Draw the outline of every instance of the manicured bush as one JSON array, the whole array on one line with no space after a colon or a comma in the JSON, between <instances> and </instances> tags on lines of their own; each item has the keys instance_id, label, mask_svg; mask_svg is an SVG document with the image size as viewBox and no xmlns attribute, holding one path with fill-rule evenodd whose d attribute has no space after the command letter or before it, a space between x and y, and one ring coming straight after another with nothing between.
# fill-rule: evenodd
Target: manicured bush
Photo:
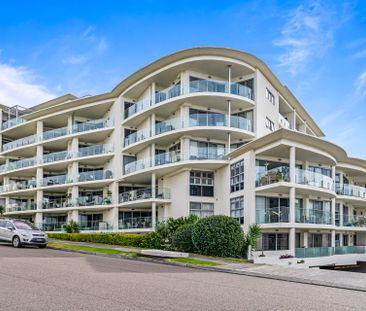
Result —
<instances>
[{"instance_id":1,"label":"manicured bush","mask_svg":"<svg viewBox=\"0 0 366 311\"><path fill-rule=\"evenodd\" d=\"M72 220L67 224L66 224L63 226L64 230L68 233L79 233L80 231L80 227L79 223L76 222Z\"/></svg>"},{"instance_id":2,"label":"manicured bush","mask_svg":"<svg viewBox=\"0 0 366 311\"><path fill-rule=\"evenodd\" d=\"M192 232L192 241L199 254L225 257L237 257L240 255L243 245L243 232L238 222L232 217L215 215L201 219L195 225Z\"/></svg>"},{"instance_id":3,"label":"manicured bush","mask_svg":"<svg viewBox=\"0 0 366 311\"><path fill-rule=\"evenodd\" d=\"M112 233L52 233L48 233L49 238L54 239L66 240L78 242L100 243L112 245L117 245L135 247L141 247L144 235L134 234Z\"/></svg>"},{"instance_id":4,"label":"manicured bush","mask_svg":"<svg viewBox=\"0 0 366 311\"><path fill-rule=\"evenodd\" d=\"M172 238L172 249L185 252L194 252L195 248L192 241L192 232L194 228L195 224L185 224L177 229L173 235Z\"/></svg>"},{"instance_id":5,"label":"manicured bush","mask_svg":"<svg viewBox=\"0 0 366 311\"><path fill-rule=\"evenodd\" d=\"M161 249L162 249L164 244L164 240L160 235L155 232L152 232L144 234L141 242L140 247L144 248Z\"/></svg>"}]
</instances>

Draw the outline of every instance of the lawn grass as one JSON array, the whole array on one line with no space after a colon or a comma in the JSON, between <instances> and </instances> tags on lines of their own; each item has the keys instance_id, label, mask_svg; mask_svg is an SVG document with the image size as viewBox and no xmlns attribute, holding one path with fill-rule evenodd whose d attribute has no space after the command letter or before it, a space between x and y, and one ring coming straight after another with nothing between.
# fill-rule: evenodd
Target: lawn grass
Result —
<instances>
[{"instance_id":1,"label":"lawn grass","mask_svg":"<svg viewBox=\"0 0 366 311\"><path fill-rule=\"evenodd\" d=\"M195 265L204 266L219 266L223 265L217 262L210 261L198 259L188 258L171 258L173 259L168 259L168 261L178 263L182 263Z\"/></svg>"},{"instance_id":2,"label":"lawn grass","mask_svg":"<svg viewBox=\"0 0 366 311\"><path fill-rule=\"evenodd\" d=\"M123 251L107 248L91 247L87 246L77 245L66 244L54 242L50 242L49 241L48 246L61 249L79 250L94 253L99 253L117 255L131 257L135 257L139 254L136 252L131 252Z\"/></svg>"}]
</instances>

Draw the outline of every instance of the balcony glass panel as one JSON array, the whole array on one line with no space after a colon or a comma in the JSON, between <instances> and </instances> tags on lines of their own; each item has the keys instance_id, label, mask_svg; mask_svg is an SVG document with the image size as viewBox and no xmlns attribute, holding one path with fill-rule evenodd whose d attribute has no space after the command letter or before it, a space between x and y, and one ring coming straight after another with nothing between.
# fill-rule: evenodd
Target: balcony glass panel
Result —
<instances>
[{"instance_id":1,"label":"balcony glass panel","mask_svg":"<svg viewBox=\"0 0 366 311\"><path fill-rule=\"evenodd\" d=\"M280 114L279 115L279 125L281 128L290 129L290 122L284 117Z\"/></svg>"},{"instance_id":2,"label":"balcony glass panel","mask_svg":"<svg viewBox=\"0 0 366 311\"><path fill-rule=\"evenodd\" d=\"M352 227L366 227L366 216L358 216L354 215L352 216L344 215L343 218L343 226Z\"/></svg>"},{"instance_id":3,"label":"balcony glass panel","mask_svg":"<svg viewBox=\"0 0 366 311\"><path fill-rule=\"evenodd\" d=\"M32 135L27 137L26 137L10 142L3 145L3 151L7 151L10 150L24 146L32 144L36 142L36 135Z\"/></svg>"},{"instance_id":4,"label":"balcony glass panel","mask_svg":"<svg viewBox=\"0 0 366 311\"><path fill-rule=\"evenodd\" d=\"M112 225L107 222L103 221L95 220L97 221L80 221L80 230L83 231L110 231L113 229Z\"/></svg>"},{"instance_id":5,"label":"balcony glass panel","mask_svg":"<svg viewBox=\"0 0 366 311\"><path fill-rule=\"evenodd\" d=\"M66 174L64 175L51 176L44 178L43 178L42 182L42 186L46 186L61 185L71 182L72 181L68 180L68 176Z\"/></svg>"},{"instance_id":6,"label":"balcony glass panel","mask_svg":"<svg viewBox=\"0 0 366 311\"><path fill-rule=\"evenodd\" d=\"M347 196L362 198L366 198L366 188L359 186L348 184L344 184L342 188L338 185L336 186L336 190L337 194Z\"/></svg>"},{"instance_id":7,"label":"balcony glass panel","mask_svg":"<svg viewBox=\"0 0 366 311\"><path fill-rule=\"evenodd\" d=\"M121 203L134 201L139 200L153 199L152 192L152 188L143 188L145 189L140 189L128 191L121 193L119 197L119 202ZM158 187L160 188L156 188L156 193L155 198L158 199L170 199L170 189L166 188L162 188Z\"/></svg>"},{"instance_id":8,"label":"balcony glass panel","mask_svg":"<svg viewBox=\"0 0 366 311\"><path fill-rule=\"evenodd\" d=\"M289 207L287 206L279 206L281 207L262 210L264 209L257 209L256 212L256 222L257 224L276 223L285 223L289 222Z\"/></svg>"},{"instance_id":9,"label":"balcony glass panel","mask_svg":"<svg viewBox=\"0 0 366 311\"><path fill-rule=\"evenodd\" d=\"M231 83L231 91L230 89L231 94L238 95L245 97L252 100L254 99L253 91L250 87L237 83Z\"/></svg>"},{"instance_id":10,"label":"balcony glass panel","mask_svg":"<svg viewBox=\"0 0 366 311\"><path fill-rule=\"evenodd\" d=\"M79 182L83 182L101 180L114 178L113 177L112 171L108 170L104 171L105 170L98 170L94 171L91 171L79 173L78 180Z\"/></svg>"},{"instance_id":11,"label":"balcony glass panel","mask_svg":"<svg viewBox=\"0 0 366 311\"><path fill-rule=\"evenodd\" d=\"M230 126L234 128L237 128L245 130L252 132L253 130L252 125L252 121L243 117L237 116L231 116L231 121Z\"/></svg>"},{"instance_id":12,"label":"balcony glass panel","mask_svg":"<svg viewBox=\"0 0 366 311\"><path fill-rule=\"evenodd\" d=\"M66 224L66 220L65 222L46 222L39 225L40 229L44 231L48 231L52 232L56 231L56 232L60 231L64 231L64 225Z\"/></svg>"},{"instance_id":13,"label":"balcony glass panel","mask_svg":"<svg viewBox=\"0 0 366 311\"><path fill-rule=\"evenodd\" d=\"M151 99L149 98L145 98L137 102L136 103L125 110L125 117L127 118L139 112L140 111L144 110L151 106Z\"/></svg>"},{"instance_id":14,"label":"balcony glass panel","mask_svg":"<svg viewBox=\"0 0 366 311\"><path fill-rule=\"evenodd\" d=\"M124 146L127 146L142 140L147 138L151 137L151 133L150 128L143 128L125 137L124 142Z\"/></svg>"},{"instance_id":15,"label":"balcony glass panel","mask_svg":"<svg viewBox=\"0 0 366 311\"><path fill-rule=\"evenodd\" d=\"M95 145L87 147L79 148L77 155L79 157L84 157L97 155L104 154L108 153L112 151L112 146L108 144L97 144L99 145Z\"/></svg>"},{"instance_id":16,"label":"balcony glass panel","mask_svg":"<svg viewBox=\"0 0 366 311\"><path fill-rule=\"evenodd\" d=\"M30 158L28 159L24 159L16 161L10 162L9 163L7 167L7 170L14 170L22 168L30 167L35 165L35 160L34 158Z\"/></svg>"},{"instance_id":17,"label":"balcony glass panel","mask_svg":"<svg viewBox=\"0 0 366 311\"><path fill-rule=\"evenodd\" d=\"M334 185L333 180L331 177L318 173L306 170L296 168L296 183L325 189L330 190L334 190L333 183Z\"/></svg>"},{"instance_id":18,"label":"balcony glass panel","mask_svg":"<svg viewBox=\"0 0 366 311\"><path fill-rule=\"evenodd\" d=\"M216 92L223 93L227 92L227 85L228 83L224 81L209 80L201 79L195 79L190 81L189 86L190 93L201 92Z\"/></svg>"},{"instance_id":19,"label":"balcony glass panel","mask_svg":"<svg viewBox=\"0 0 366 311\"><path fill-rule=\"evenodd\" d=\"M155 135L158 135L167 132L175 130L180 129L182 126L180 118L174 118L176 119L171 119L160 122L156 124L155 125Z\"/></svg>"},{"instance_id":20,"label":"balcony glass panel","mask_svg":"<svg viewBox=\"0 0 366 311\"><path fill-rule=\"evenodd\" d=\"M313 209L300 208L296 208L295 213L295 220L297 223L318 224L322 224L331 225L332 223L332 217L331 212L323 210Z\"/></svg>"},{"instance_id":21,"label":"balcony glass panel","mask_svg":"<svg viewBox=\"0 0 366 311\"><path fill-rule=\"evenodd\" d=\"M7 208L7 212L16 212L25 211L36 210L37 206L36 207L36 203L32 202L20 202L22 203L17 203L9 204L9 207Z\"/></svg>"},{"instance_id":22,"label":"balcony glass panel","mask_svg":"<svg viewBox=\"0 0 366 311\"><path fill-rule=\"evenodd\" d=\"M318 257L330 256L334 255L334 248L332 247L316 247L314 248L296 248L295 251L295 257L299 258L303 258Z\"/></svg>"},{"instance_id":23,"label":"balcony glass panel","mask_svg":"<svg viewBox=\"0 0 366 311\"><path fill-rule=\"evenodd\" d=\"M335 247L335 255L350 254L365 254L366 252L366 247L364 246L339 246Z\"/></svg>"},{"instance_id":24,"label":"balcony glass panel","mask_svg":"<svg viewBox=\"0 0 366 311\"><path fill-rule=\"evenodd\" d=\"M257 170L256 185L257 187L271 184L279 182L289 182L290 180L289 172L289 168L288 166L284 166L278 165L278 166L274 164L268 166L270 167L274 165L277 166L272 168L265 170L265 167L261 166L257 166Z\"/></svg>"},{"instance_id":25,"label":"balcony glass panel","mask_svg":"<svg viewBox=\"0 0 366 311\"><path fill-rule=\"evenodd\" d=\"M67 151L62 151L60 152L56 152L43 155L42 163L48 163L53 162L66 160L71 158Z\"/></svg>"},{"instance_id":26,"label":"balcony glass panel","mask_svg":"<svg viewBox=\"0 0 366 311\"><path fill-rule=\"evenodd\" d=\"M6 191L13 191L29 189L36 188L37 184L35 179L33 180L21 181L11 182L8 184L4 186L3 190Z\"/></svg>"},{"instance_id":27,"label":"balcony glass panel","mask_svg":"<svg viewBox=\"0 0 366 311\"><path fill-rule=\"evenodd\" d=\"M5 164L1 165L0 166L0 173L3 172L5 172L7 169L7 165Z\"/></svg>"},{"instance_id":28,"label":"balcony glass panel","mask_svg":"<svg viewBox=\"0 0 366 311\"><path fill-rule=\"evenodd\" d=\"M10 119L4 122L3 123L3 128L4 130L15 126L24 122L26 121L22 118L19 117L17 118Z\"/></svg>"},{"instance_id":29,"label":"balcony glass panel","mask_svg":"<svg viewBox=\"0 0 366 311\"><path fill-rule=\"evenodd\" d=\"M103 196L96 195L92 196L79 196L77 200L79 206L90 206L103 205L107 205L112 203L112 201L111 197L107 196Z\"/></svg>"},{"instance_id":30,"label":"balcony glass panel","mask_svg":"<svg viewBox=\"0 0 366 311\"><path fill-rule=\"evenodd\" d=\"M81 123L74 124L72 127L72 132L75 133L83 132L88 131L100 129L108 127L112 125L112 121L109 119L101 119L97 120L93 120Z\"/></svg>"},{"instance_id":31,"label":"balcony glass panel","mask_svg":"<svg viewBox=\"0 0 366 311\"><path fill-rule=\"evenodd\" d=\"M227 120L226 115L217 113L206 113L198 114L200 113L196 114L190 114L189 119L189 126L193 127L194 126L226 126L227 124Z\"/></svg>"},{"instance_id":32,"label":"balcony glass panel","mask_svg":"<svg viewBox=\"0 0 366 311\"><path fill-rule=\"evenodd\" d=\"M65 208L70 207L74 206L74 205L69 198L65 197L58 197L60 198L47 199L49 198L44 198L42 204L42 209L46 209Z\"/></svg>"},{"instance_id":33,"label":"balcony glass panel","mask_svg":"<svg viewBox=\"0 0 366 311\"><path fill-rule=\"evenodd\" d=\"M43 132L42 137L43 140L48 140L63 136L65 136L69 134L68 128L66 127L62 127L64 128L59 128Z\"/></svg>"},{"instance_id":34,"label":"balcony glass panel","mask_svg":"<svg viewBox=\"0 0 366 311\"><path fill-rule=\"evenodd\" d=\"M124 218L123 220L119 220L119 229L123 230L134 229L148 229L152 228L152 217L133 217L129 218Z\"/></svg>"},{"instance_id":35,"label":"balcony glass panel","mask_svg":"<svg viewBox=\"0 0 366 311\"><path fill-rule=\"evenodd\" d=\"M155 93L155 104L156 104L174 97L181 95L180 88L180 84L178 84L167 88L163 90L161 90Z\"/></svg>"}]
</instances>

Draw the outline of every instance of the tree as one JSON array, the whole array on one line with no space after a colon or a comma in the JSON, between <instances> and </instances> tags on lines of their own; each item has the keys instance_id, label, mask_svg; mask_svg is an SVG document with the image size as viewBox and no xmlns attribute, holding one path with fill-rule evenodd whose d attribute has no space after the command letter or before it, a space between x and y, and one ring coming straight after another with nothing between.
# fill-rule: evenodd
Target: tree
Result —
<instances>
[{"instance_id":1,"label":"tree","mask_svg":"<svg viewBox=\"0 0 366 311\"><path fill-rule=\"evenodd\" d=\"M262 230L260 226L256 224L252 224L249 229L248 233L244 236L244 247L243 251L244 255L248 256L249 255L248 252L250 252L249 248L251 249L255 249L256 247L258 238L261 236L262 232Z\"/></svg>"},{"instance_id":2,"label":"tree","mask_svg":"<svg viewBox=\"0 0 366 311\"><path fill-rule=\"evenodd\" d=\"M0 217L2 217L5 211L5 207L2 205L0 205Z\"/></svg>"}]
</instances>

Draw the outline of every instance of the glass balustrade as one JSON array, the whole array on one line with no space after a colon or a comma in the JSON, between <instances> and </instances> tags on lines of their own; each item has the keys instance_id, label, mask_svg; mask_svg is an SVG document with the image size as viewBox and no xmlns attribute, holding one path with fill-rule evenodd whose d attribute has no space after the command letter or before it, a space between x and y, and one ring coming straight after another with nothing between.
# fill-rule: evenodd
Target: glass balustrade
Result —
<instances>
[{"instance_id":1,"label":"glass balustrade","mask_svg":"<svg viewBox=\"0 0 366 311\"><path fill-rule=\"evenodd\" d=\"M333 247L316 247L314 248L295 248L295 257L300 258L320 257L330 256L334 255L335 251Z\"/></svg>"},{"instance_id":2,"label":"glass balustrade","mask_svg":"<svg viewBox=\"0 0 366 311\"><path fill-rule=\"evenodd\" d=\"M152 105L151 99L149 98L145 98L141 100L140 100L125 110L125 118L127 118L139 112L146 109Z\"/></svg>"},{"instance_id":3,"label":"glass balustrade","mask_svg":"<svg viewBox=\"0 0 366 311\"><path fill-rule=\"evenodd\" d=\"M155 166L163 165L173 163L178 162L182 160L180 151L172 151L170 152L160 153L155 155Z\"/></svg>"},{"instance_id":4,"label":"glass balustrade","mask_svg":"<svg viewBox=\"0 0 366 311\"><path fill-rule=\"evenodd\" d=\"M66 151L62 151L60 152L56 152L43 155L42 162L43 164L48 163L59 161L61 161L66 160L71 158L71 155Z\"/></svg>"},{"instance_id":5,"label":"glass balustrade","mask_svg":"<svg viewBox=\"0 0 366 311\"><path fill-rule=\"evenodd\" d=\"M3 122L2 126L3 130L13 127L26 121L22 118L18 117L19 118L15 118L7 120L8 121Z\"/></svg>"},{"instance_id":6,"label":"glass balustrade","mask_svg":"<svg viewBox=\"0 0 366 311\"><path fill-rule=\"evenodd\" d=\"M65 136L69 134L69 131L67 127L62 127L64 128L59 128L43 132L42 134L42 138L44 141L47 140L53 139L58 137Z\"/></svg>"},{"instance_id":7,"label":"glass balustrade","mask_svg":"<svg viewBox=\"0 0 366 311\"><path fill-rule=\"evenodd\" d=\"M31 179L33 180L12 181L8 184L3 186L3 192L8 192L22 190L30 189L38 187L35 179Z\"/></svg>"},{"instance_id":8,"label":"glass balustrade","mask_svg":"<svg viewBox=\"0 0 366 311\"><path fill-rule=\"evenodd\" d=\"M174 97L181 95L180 84L178 84L167 88L163 90L161 90L155 93L155 104L156 104Z\"/></svg>"},{"instance_id":9,"label":"glass balustrade","mask_svg":"<svg viewBox=\"0 0 366 311\"><path fill-rule=\"evenodd\" d=\"M295 220L297 223L314 224L319 224L332 225L332 216L330 211L320 210L316 209L296 208L295 211Z\"/></svg>"},{"instance_id":10,"label":"glass balustrade","mask_svg":"<svg viewBox=\"0 0 366 311\"><path fill-rule=\"evenodd\" d=\"M108 170L97 170L95 171L91 171L83 172L79 173L78 180L78 182L84 182L102 180L114 178L113 177L112 171Z\"/></svg>"},{"instance_id":11,"label":"glass balustrade","mask_svg":"<svg viewBox=\"0 0 366 311\"><path fill-rule=\"evenodd\" d=\"M227 92L227 88L228 82L224 81L210 80L198 79L196 80L190 81L189 85L189 89L190 93L203 92L214 92L225 93Z\"/></svg>"},{"instance_id":12,"label":"glass balustrade","mask_svg":"<svg viewBox=\"0 0 366 311\"><path fill-rule=\"evenodd\" d=\"M112 198L109 196L79 196L77 200L78 205L81 206L88 206L107 205L112 204Z\"/></svg>"},{"instance_id":13,"label":"glass balustrade","mask_svg":"<svg viewBox=\"0 0 366 311\"><path fill-rule=\"evenodd\" d=\"M57 232L64 231L64 225L68 224L65 222L44 222L44 223L37 225L41 230L48 232Z\"/></svg>"},{"instance_id":14,"label":"glass balustrade","mask_svg":"<svg viewBox=\"0 0 366 311\"><path fill-rule=\"evenodd\" d=\"M137 131L125 137L124 141L124 145L125 147L132 144L147 138L151 137L151 133L150 128L144 128L142 129Z\"/></svg>"},{"instance_id":15,"label":"glass balustrade","mask_svg":"<svg viewBox=\"0 0 366 311\"><path fill-rule=\"evenodd\" d=\"M24 146L32 144L36 142L36 135L32 135L19 139L15 140L11 142L4 144L2 149L3 151L7 151Z\"/></svg>"},{"instance_id":16,"label":"glass balustrade","mask_svg":"<svg viewBox=\"0 0 366 311\"><path fill-rule=\"evenodd\" d=\"M23 202L19 203L15 203L9 204L9 207L7 208L7 212L14 212L29 211L36 210L37 208L36 203L32 202Z\"/></svg>"},{"instance_id":17,"label":"glass balustrade","mask_svg":"<svg viewBox=\"0 0 366 311\"><path fill-rule=\"evenodd\" d=\"M153 199L153 192L151 187L147 187L149 188L138 189L124 192L119 195L119 201L120 203L129 202L139 200ZM155 198L158 199L170 199L170 190L171 189L158 187L156 190Z\"/></svg>"},{"instance_id":18,"label":"glass balustrade","mask_svg":"<svg viewBox=\"0 0 366 311\"><path fill-rule=\"evenodd\" d=\"M253 130L252 125L252 121L243 117L239 116L231 116L231 119L230 126L234 128L237 128L252 132Z\"/></svg>"},{"instance_id":19,"label":"glass balustrade","mask_svg":"<svg viewBox=\"0 0 366 311\"><path fill-rule=\"evenodd\" d=\"M7 171L7 167L9 167L5 164L1 165L0 166L0 173Z\"/></svg>"},{"instance_id":20,"label":"glass balustrade","mask_svg":"<svg viewBox=\"0 0 366 311\"><path fill-rule=\"evenodd\" d=\"M113 230L113 229L112 225L107 222L103 221L82 221L78 224L80 224L80 230L83 231L109 231Z\"/></svg>"},{"instance_id":21,"label":"glass balustrade","mask_svg":"<svg viewBox=\"0 0 366 311\"><path fill-rule=\"evenodd\" d=\"M257 187L271 184L279 182L289 182L290 180L289 171L289 167L287 166L278 166L278 167L268 170L265 172L258 172L257 174L256 181L256 185Z\"/></svg>"},{"instance_id":22,"label":"glass balustrade","mask_svg":"<svg viewBox=\"0 0 366 311\"><path fill-rule=\"evenodd\" d=\"M328 190L334 190L333 183L334 185L333 180L331 177L318 173L317 173L310 171L296 168L296 183L300 184L307 185Z\"/></svg>"},{"instance_id":23,"label":"glass balustrade","mask_svg":"<svg viewBox=\"0 0 366 311\"><path fill-rule=\"evenodd\" d=\"M336 192L339 196L340 195L355 197L362 198L366 198L366 188L360 186L348 184L344 184L341 188L338 184L336 187Z\"/></svg>"},{"instance_id":24,"label":"glass balustrade","mask_svg":"<svg viewBox=\"0 0 366 311\"><path fill-rule=\"evenodd\" d=\"M352 254L365 254L366 252L366 247L364 246L337 246L333 249L335 249L335 255Z\"/></svg>"},{"instance_id":25,"label":"glass balustrade","mask_svg":"<svg viewBox=\"0 0 366 311\"><path fill-rule=\"evenodd\" d=\"M9 163L7 166L7 170L14 170L22 168L31 167L29 166L33 166L37 163L36 162L34 158L30 158L28 159L24 159L16 161L10 162Z\"/></svg>"},{"instance_id":26,"label":"glass balustrade","mask_svg":"<svg viewBox=\"0 0 366 311\"><path fill-rule=\"evenodd\" d=\"M189 125L190 127L197 126L227 126L227 117L225 114L213 113L206 113L202 114L191 114L189 117Z\"/></svg>"},{"instance_id":27,"label":"glass balustrade","mask_svg":"<svg viewBox=\"0 0 366 311\"><path fill-rule=\"evenodd\" d=\"M85 122L74 124L72 127L72 133L77 133L94 130L100 129L108 127L112 125L112 121L109 119L101 119L99 120L93 120Z\"/></svg>"},{"instance_id":28,"label":"glass balustrade","mask_svg":"<svg viewBox=\"0 0 366 311\"><path fill-rule=\"evenodd\" d=\"M79 148L77 155L77 157L84 157L97 155L104 154L112 152L112 145L106 144L97 144L99 145L95 145L87 147Z\"/></svg>"},{"instance_id":29,"label":"glass balustrade","mask_svg":"<svg viewBox=\"0 0 366 311\"><path fill-rule=\"evenodd\" d=\"M269 210L256 210L256 222L257 224L278 223L285 223L289 222L289 207L285 206L282 206L277 208L273 208Z\"/></svg>"},{"instance_id":30,"label":"glass balustrade","mask_svg":"<svg viewBox=\"0 0 366 311\"><path fill-rule=\"evenodd\" d=\"M72 182L68 179L68 175L63 175L51 176L43 178L42 182L42 186L46 186L61 185Z\"/></svg>"},{"instance_id":31,"label":"glass balustrade","mask_svg":"<svg viewBox=\"0 0 366 311\"><path fill-rule=\"evenodd\" d=\"M73 207L74 205L70 198L64 197L61 197L52 199L44 198L42 204L42 209L47 209L64 208Z\"/></svg>"},{"instance_id":32,"label":"glass balustrade","mask_svg":"<svg viewBox=\"0 0 366 311\"><path fill-rule=\"evenodd\" d=\"M149 157L150 158L145 158L134 161L129 163L124 166L124 173L127 174L144 169L151 167L152 166L151 161L153 160Z\"/></svg>"},{"instance_id":33,"label":"glass balustrade","mask_svg":"<svg viewBox=\"0 0 366 311\"><path fill-rule=\"evenodd\" d=\"M343 221L342 225L344 226L351 227L366 227L366 216L358 216L354 215L350 216L346 215L343 215Z\"/></svg>"},{"instance_id":34,"label":"glass balustrade","mask_svg":"<svg viewBox=\"0 0 366 311\"><path fill-rule=\"evenodd\" d=\"M119 220L119 228L120 230L137 229L148 229L152 228L152 217L133 217L129 218L124 218L123 220Z\"/></svg>"},{"instance_id":35,"label":"glass balustrade","mask_svg":"<svg viewBox=\"0 0 366 311\"><path fill-rule=\"evenodd\" d=\"M284 117L280 114L279 115L279 125L281 128L290 129L290 122Z\"/></svg>"},{"instance_id":36,"label":"glass balustrade","mask_svg":"<svg viewBox=\"0 0 366 311\"><path fill-rule=\"evenodd\" d=\"M175 119L171 119L160 122L155 125L155 135L158 135L167 132L179 129L182 127L182 122L180 118L173 118Z\"/></svg>"},{"instance_id":37,"label":"glass balustrade","mask_svg":"<svg viewBox=\"0 0 366 311\"><path fill-rule=\"evenodd\" d=\"M252 88L249 87L238 83L231 83L231 86L230 93L235 95L239 95L245 97L249 99L254 100L254 96Z\"/></svg>"}]
</instances>

